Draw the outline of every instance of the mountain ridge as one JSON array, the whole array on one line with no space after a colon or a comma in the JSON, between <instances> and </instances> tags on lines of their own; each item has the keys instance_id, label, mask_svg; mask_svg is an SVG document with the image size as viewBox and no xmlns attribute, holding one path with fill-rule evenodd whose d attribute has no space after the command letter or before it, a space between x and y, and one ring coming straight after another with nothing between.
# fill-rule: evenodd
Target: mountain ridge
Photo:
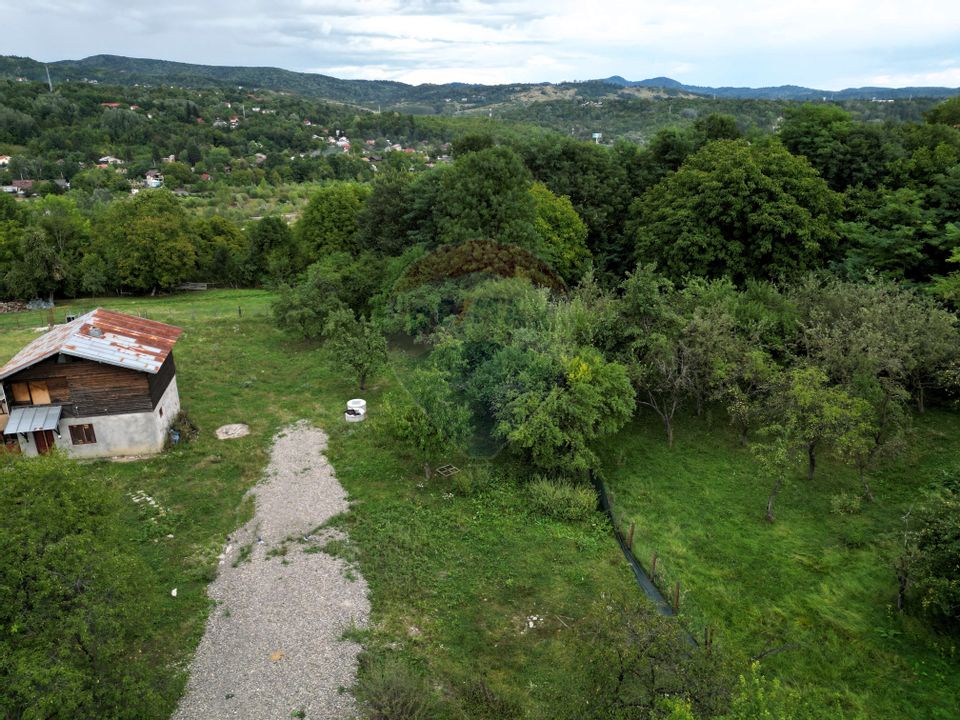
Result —
<instances>
[{"instance_id":1,"label":"mountain ridge","mask_svg":"<svg viewBox=\"0 0 960 720\"><path fill-rule=\"evenodd\" d=\"M718 87L691 85L663 76L633 81L618 75L582 82L538 83L513 83L498 85L484 85L456 82L452 83L411 85L400 81L344 79L318 73L305 73L268 66L233 66L205 65L167 60L100 54L76 60L62 60L45 63L26 57L0 55L0 78L23 78L46 83L46 67L50 69L54 82L77 81L94 81L120 85L160 83L195 87L233 85L279 91L290 91L337 101L373 104L434 103L452 102L451 95L472 94L471 102L482 105L509 100L517 93L545 87L589 88L595 96L599 88L608 87L615 91L636 88L659 90L668 96L679 93L729 99L806 100L889 100L921 97L942 98L960 94L960 88L936 87L910 87L900 88L866 87L829 91L793 85L755 88L730 86Z\"/></svg>"},{"instance_id":2,"label":"mountain ridge","mask_svg":"<svg viewBox=\"0 0 960 720\"><path fill-rule=\"evenodd\" d=\"M747 99L797 100L900 99L916 97L947 97L960 94L960 88L953 88L937 86L917 86L896 88L868 86L831 91L794 85L768 86L756 88L735 86L710 87L685 84L668 77L659 77L636 81L627 80L621 76L617 75L600 80L621 87L658 87L679 90L695 94L715 97Z\"/></svg>"}]
</instances>

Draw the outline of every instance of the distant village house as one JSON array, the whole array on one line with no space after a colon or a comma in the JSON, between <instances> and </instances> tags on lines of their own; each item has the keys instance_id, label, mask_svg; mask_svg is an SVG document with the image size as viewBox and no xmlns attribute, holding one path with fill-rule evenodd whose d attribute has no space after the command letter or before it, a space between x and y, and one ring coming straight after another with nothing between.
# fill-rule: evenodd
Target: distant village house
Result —
<instances>
[{"instance_id":1,"label":"distant village house","mask_svg":"<svg viewBox=\"0 0 960 720\"><path fill-rule=\"evenodd\" d=\"M157 170L150 170L145 173L144 183L147 188L158 188L162 187L164 179L162 174Z\"/></svg>"},{"instance_id":2,"label":"distant village house","mask_svg":"<svg viewBox=\"0 0 960 720\"><path fill-rule=\"evenodd\" d=\"M89 458L157 453L162 450L170 425L181 408L172 349L182 332L178 327L98 308L66 324L57 326L25 347L0 369L0 426L6 451L31 455L45 454L56 448L70 456Z\"/></svg>"}]
</instances>

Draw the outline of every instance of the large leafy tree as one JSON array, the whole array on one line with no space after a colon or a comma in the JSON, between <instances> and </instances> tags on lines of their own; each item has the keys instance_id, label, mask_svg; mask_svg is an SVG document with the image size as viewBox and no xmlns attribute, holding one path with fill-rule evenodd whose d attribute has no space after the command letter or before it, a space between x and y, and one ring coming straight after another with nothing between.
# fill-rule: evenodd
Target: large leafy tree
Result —
<instances>
[{"instance_id":1,"label":"large leafy tree","mask_svg":"<svg viewBox=\"0 0 960 720\"><path fill-rule=\"evenodd\" d=\"M960 97L953 97L939 104L930 110L926 115L927 122L933 124L941 124L951 126L955 128L960 128Z\"/></svg>"},{"instance_id":2,"label":"large leafy tree","mask_svg":"<svg viewBox=\"0 0 960 720\"><path fill-rule=\"evenodd\" d=\"M244 263L249 255L248 239L237 224L226 218L219 216L199 219L194 226L197 251L196 277L200 280L220 283L236 286L248 280L245 272Z\"/></svg>"},{"instance_id":3,"label":"large leafy tree","mask_svg":"<svg viewBox=\"0 0 960 720\"><path fill-rule=\"evenodd\" d=\"M8 194L2 193L0 197L0 290L5 298L9 295L9 290L5 279L7 274L13 266L18 252L20 237L22 233L25 220L18 203Z\"/></svg>"},{"instance_id":4,"label":"large leafy tree","mask_svg":"<svg viewBox=\"0 0 960 720\"><path fill-rule=\"evenodd\" d=\"M874 272L893 279L924 280L943 267L942 262L943 251L937 246L940 239L921 193L908 187L895 190L849 192L847 198L855 213L855 219L840 225L841 234L847 245L844 269L849 276L861 279Z\"/></svg>"},{"instance_id":5,"label":"large leafy tree","mask_svg":"<svg viewBox=\"0 0 960 720\"><path fill-rule=\"evenodd\" d=\"M568 197L577 213L588 228L587 245L600 267L620 274L631 250L621 244L623 225L632 194L626 168L618 156L604 147L560 136L544 136L536 139L526 139L515 146L535 179L543 183L556 195Z\"/></svg>"},{"instance_id":6,"label":"large leafy tree","mask_svg":"<svg viewBox=\"0 0 960 720\"><path fill-rule=\"evenodd\" d=\"M301 279L293 285L282 285L279 294L272 307L274 317L282 327L305 339L316 339L326 337L332 312L347 308L363 313L369 313L368 303L371 297L379 287L381 272L377 259L367 253L355 258L344 252L339 252L328 255L308 268Z\"/></svg>"},{"instance_id":7,"label":"large leafy tree","mask_svg":"<svg viewBox=\"0 0 960 720\"><path fill-rule=\"evenodd\" d=\"M885 179L887 161L892 158L893 149L888 146L881 129L855 122L850 114L837 106L826 104L805 104L787 109L779 134L784 146L794 154L805 156L834 190L842 190L853 185L876 187Z\"/></svg>"},{"instance_id":8,"label":"large leafy tree","mask_svg":"<svg viewBox=\"0 0 960 720\"><path fill-rule=\"evenodd\" d=\"M90 223L71 199L57 196L46 196L33 204L27 217L29 224L20 237L19 248L5 282L13 293L22 297L45 294L52 299L55 294L75 295L79 284L79 265L90 238Z\"/></svg>"},{"instance_id":9,"label":"large leafy tree","mask_svg":"<svg viewBox=\"0 0 960 720\"><path fill-rule=\"evenodd\" d=\"M100 235L97 246L106 263L110 275L118 285L142 292L171 288L184 281L192 274L196 258L195 244L191 236L189 219L176 197L167 191L143 191L130 200L112 203L100 222Z\"/></svg>"},{"instance_id":10,"label":"large leafy tree","mask_svg":"<svg viewBox=\"0 0 960 720\"><path fill-rule=\"evenodd\" d=\"M640 262L656 261L668 277L679 280L685 276L728 277L739 284L751 279L772 279L794 276L832 256L837 240L834 224L840 209L839 196L832 192L805 160L793 156L777 142L768 141L751 144L741 140L722 140L709 143L689 157L682 167L634 202L626 233L635 243Z\"/></svg>"},{"instance_id":11,"label":"large leafy tree","mask_svg":"<svg viewBox=\"0 0 960 720\"><path fill-rule=\"evenodd\" d=\"M266 280L278 283L290 283L303 267L303 259L300 246L286 221L280 216L268 216L247 226L248 250L249 254L246 261L247 274L255 284L263 284Z\"/></svg>"},{"instance_id":12,"label":"large leafy tree","mask_svg":"<svg viewBox=\"0 0 960 720\"><path fill-rule=\"evenodd\" d=\"M807 465L807 479L812 481L816 468L818 453L822 446L840 442L857 434L865 435L870 416L870 406L866 401L853 395L843 388L830 383L826 374L817 367L797 366L786 372L780 385L771 395L771 417L776 420L761 431L764 440L754 448L761 466L773 483L767 502L766 519L772 523L774 519L774 503L780 489L798 460L804 457Z\"/></svg>"},{"instance_id":13,"label":"large leafy tree","mask_svg":"<svg viewBox=\"0 0 960 720\"><path fill-rule=\"evenodd\" d=\"M369 193L369 186L351 182L337 182L326 185L316 192L309 202L295 228L296 235L304 250L309 261L315 261L332 252L355 252L358 248L356 237L359 227L359 217Z\"/></svg>"},{"instance_id":14,"label":"large leafy tree","mask_svg":"<svg viewBox=\"0 0 960 720\"><path fill-rule=\"evenodd\" d=\"M355 373L360 391L365 389L367 379L387 363L387 342L380 326L362 315L358 317L351 309L341 308L330 313L326 327L327 347L337 362L349 368Z\"/></svg>"},{"instance_id":15,"label":"large leafy tree","mask_svg":"<svg viewBox=\"0 0 960 720\"><path fill-rule=\"evenodd\" d=\"M533 183L529 191L535 207L535 228L540 240L540 246L537 253L546 260L565 281L570 283L580 278L586 270L591 256L586 243L588 231L586 226L577 214L568 197L554 195L543 183Z\"/></svg>"},{"instance_id":16,"label":"large leafy tree","mask_svg":"<svg viewBox=\"0 0 960 720\"><path fill-rule=\"evenodd\" d=\"M627 367L638 394L637 404L654 410L663 423L668 445L672 447L674 438L673 418L682 404L692 397L704 398L709 389L701 383L710 383L710 359L704 355L713 345L712 340L696 337L691 318L685 311L692 309L670 281L657 273L653 265L639 265L621 285L622 293L619 304L621 335L616 354Z\"/></svg>"},{"instance_id":17,"label":"large leafy tree","mask_svg":"<svg viewBox=\"0 0 960 720\"><path fill-rule=\"evenodd\" d=\"M911 394L920 412L925 410L927 391L943 387L948 381L947 373L960 355L960 330L956 316L938 305L935 301L889 281L857 283L809 278L793 290L792 296L799 311L800 350L828 374L833 381L850 388L879 386L885 390L878 396L888 402L905 390Z\"/></svg>"},{"instance_id":18,"label":"large leafy tree","mask_svg":"<svg viewBox=\"0 0 960 720\"><path fill-rule=\"evenodd\" d=\"M514 151L507 147L499 146L468 153L456 161L452 170L442 174L442 192L436 197L433 212L434 220L440 242L453 243L476 239L489 239L506 244L515 244L534 251L538 240L535 225L535 207L528 191L531 183L530 174Z\"/></svg>"},{"instance_id":19,"label":"large leafy tree","mask_svg":"<svg viewBox=\"0 0 960 720\"><path fill-rule=\"evenodd\" d=\"M499 409L495 434L506 439L512 449L526 456L537 467L555 474L577 474L596 467L599 459L591 446L597 438L617 432L629 419L634 411L634 394L626 370L622 365L605 361L596 349L584 348L572 355L557 358L553 376L547 385L525 389Z\"/></svg>"},{"instance_id":20,"label":"large leafy tree","mask_svg":"<svg viewBox=\"0 0 960 720\"><path fill-rule=\"evenodd\" d=\"M414 175L408 172L388 171L377 176L371 186L370 198L364 205L358 218L358 231L357 242L360 247L383 255L399 255L409 243L408 234L410 227L408 216Z\"/></svg>"}]
</instances>

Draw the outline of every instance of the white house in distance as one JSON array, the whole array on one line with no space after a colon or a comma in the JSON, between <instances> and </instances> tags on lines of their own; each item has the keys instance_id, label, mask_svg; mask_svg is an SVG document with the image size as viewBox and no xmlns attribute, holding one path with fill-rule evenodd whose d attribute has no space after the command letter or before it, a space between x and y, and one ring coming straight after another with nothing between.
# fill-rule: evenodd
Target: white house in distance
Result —
<instances>
[{"instance_id":1,"label":"white house in distance","mask_svg":"<svg viewBox=\"0 0 960 720\"><path fill-rule=\"evenodd\" d=\"M146 454L162 451L169 427L180 408L172 348L183 331L171 325L98 308L65 324L55 327L26 346L0 369L0 426L6 451L31 455L43 454L55 447L69 456L86 458Z\"/></svg>"}]
</instances>

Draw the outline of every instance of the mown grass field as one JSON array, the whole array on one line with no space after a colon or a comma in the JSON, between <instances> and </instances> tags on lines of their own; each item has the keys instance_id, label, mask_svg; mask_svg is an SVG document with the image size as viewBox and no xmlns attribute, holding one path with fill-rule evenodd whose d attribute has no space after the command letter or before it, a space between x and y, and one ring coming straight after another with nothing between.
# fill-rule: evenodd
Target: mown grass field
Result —
<instances>
[{"instance_id":1,"label":"mown grass field","mask_svg":"<svg viewBox=\"0 0 960 720\"><path fill-rule=\"evenodd\" d=\"M373 608L372 626L360 634L372 663L393 655L424 673L439 695L456 700L459 692L480 678L504 704L530 717L556 718L561 694L571 708L590 699L571 688L582 659L576 641L578 622L602 593L636 593L632 578L602 518L577 526L548 520L529 511L507 462L451 457L464 471L459 484L436 479L424 485L420 465L397 448L376 417L384 393L397 388L416 358L396 350L392 369L375 378L366 391L371 421L350 426L341 419L346 400L358 394L352 377L337 371L316 347L293 341L275 328L269 316L270 293L258 291L213 291L156 298L108 298L80 301L56 308L55 318L101 306L176 324L186 330L175 349L181 402L202 430L199 439L150 459L126 463L96 462L83 465L91 481L108 483L127 496L142 490L168 511L156 526L132 499L124 511L130 551L143 557L156 572L139 589L153 598L158 612L142 622L156 682L167 701L155 717L167 717L180 697L189 660L201 637L210 604L205 593L227 535L246 520L251 510L242 497L266 466L271 436L287 424L304 417L324 428L330 436L330 457L355 506L342 520L355 546L348 551L369 583ZM47 312L0 315L0 362L5 362L46 324ZM212 437L216 426L236 422L248 422L253 433L245 438L223 442ZM540 617L531 630L527 617Z\"/></svg>"},{"instance_id":2,"label":"mown grass field","mask_svg":"<svg viewBox=\"0 0 960 720\"><path fill-rule=\"evenodd\" d=\"M657 551L659 584L671 592L679 580L682 590L681 611L697 634L707 625L715 628L717 641L744 659L768 653L760 663L765 674L781 678L824 706L839 705L849 718L960 718L960 654L954 640L932 633L913 616L897 614L894 562L903 539L904 517L921 497L921 490L948 472L960 473L960 415L937 409L917 418L909 453L872 476L876 503L865 503L858 514L832 513L831 498L841 492L859 494L855 473L824 458L813 481L807 482L801 467L777 498L776 524L768 525L763 518L769 482L760 476L749 451L741 448L719 412L712 423L691 416L678 421L675 448L667 448L660 423L647 414L606 443L606 476L620 525L635 523L635 553L647 568Z\"/></svg>"}]
</instances>

